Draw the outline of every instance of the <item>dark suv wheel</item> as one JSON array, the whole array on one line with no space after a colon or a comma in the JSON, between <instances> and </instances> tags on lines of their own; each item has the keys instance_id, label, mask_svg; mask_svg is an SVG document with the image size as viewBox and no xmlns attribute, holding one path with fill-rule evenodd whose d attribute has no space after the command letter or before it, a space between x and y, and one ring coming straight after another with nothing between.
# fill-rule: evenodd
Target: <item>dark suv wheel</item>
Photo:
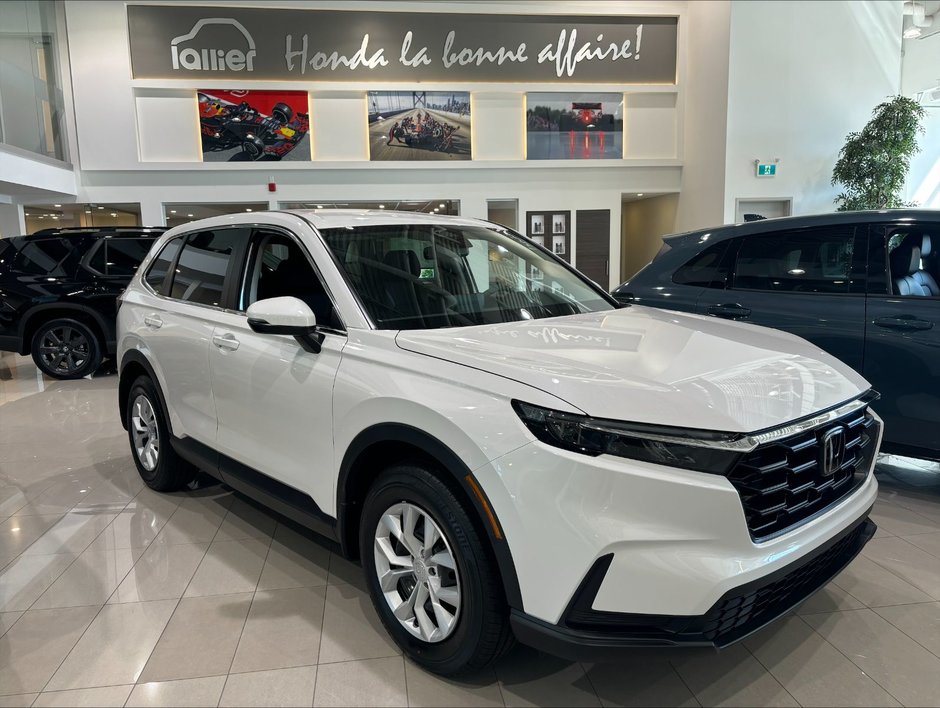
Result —
<instances>
[{"instance_id":1,"label":"dark suv wheel","mask_svg":"<svg viewBox=\"0 0 940 708\"><path fill-rule=\"evenodd\" d=\"M81 378L95 371L102 361L102 344L99 339L88 326L76 320L63 318L43 323L35 332L31 345L32 357L37 367L48 376L60 379L74 379Z\"/></svg>"},{"instance_id":2,"label":"dark suv wheel","mask_svg":"<svg viewBox=\"0 0 940 708\"><path fill-rule=\"evenodd\" d=\"M436 476L420 466L404 464L390 468L380 475L365 500L360 531L361 558L373 604L386 628L409 658L431 671L445 676L476 672L494 662L512 643L506 606L497 569L464 506Z\"/></svg>"}]
</instances>

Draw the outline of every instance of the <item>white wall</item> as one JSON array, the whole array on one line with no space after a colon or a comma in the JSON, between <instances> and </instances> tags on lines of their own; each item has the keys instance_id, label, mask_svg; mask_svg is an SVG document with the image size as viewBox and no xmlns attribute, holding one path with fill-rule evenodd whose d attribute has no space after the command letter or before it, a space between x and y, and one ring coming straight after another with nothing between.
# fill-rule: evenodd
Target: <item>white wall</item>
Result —
<instances>
[{"instance_id":1,"label":"white wall","mask_svg":"<svg viewBox=\"0 0 940 708\"><path fill-rule=\"evenodd\" d=\"M811 0L766 0L761 2L733 1L731 8L731 28L724 219L731 222L736 198L759 197L776 198L793 197L793 214L833 211L838 188L830 185L831 172L847 133L863 128L876 104L900 91L901 0L834 0L826 2ZM754 173L753 159L768 160L780 158L777 177L757 178Z\"/></svg>"},{"instance_id":2,"label":"white wall","mask_svg":"<svg viewBox=\"0 0 940 708\"><path fill-rule=\"evenodd\" d=\"M920 152L911 160L911 167L906 186L906 198L924 207L940 208L940 100L926 107L925 132L919 138ZM917 92L940 87L940 32L921 39L904 40L904 53L902 65L902 94L912 97Z\"/></svg>"}]
</instances>

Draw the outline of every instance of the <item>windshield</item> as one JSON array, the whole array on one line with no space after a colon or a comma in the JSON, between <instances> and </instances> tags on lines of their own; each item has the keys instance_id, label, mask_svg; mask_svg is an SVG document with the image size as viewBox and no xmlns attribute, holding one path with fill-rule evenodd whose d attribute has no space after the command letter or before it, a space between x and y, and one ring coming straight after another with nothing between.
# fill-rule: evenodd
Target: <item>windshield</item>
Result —
<instances>
[{"instance_id":1,"label":"windshield","mask_svg":"<svg viewBox=\"0 0 940 708\"><path fill-rule=\"evenodd\" d=\"M378 328L383 329L423 329L467 326L535 319L614 309L613 305L586 282L549 256L527 243L525 239L498 228L417 224L391 224L387 225L325 229L320 232Z\"/></svg>"}]
</instances>

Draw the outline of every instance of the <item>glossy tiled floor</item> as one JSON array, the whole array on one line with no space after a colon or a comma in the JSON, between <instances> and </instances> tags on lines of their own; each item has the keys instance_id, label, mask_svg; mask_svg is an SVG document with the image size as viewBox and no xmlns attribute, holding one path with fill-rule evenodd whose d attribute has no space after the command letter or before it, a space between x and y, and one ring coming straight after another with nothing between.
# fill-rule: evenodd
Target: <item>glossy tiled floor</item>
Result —
<instances>
[{"instance_id":1,"label":"glossy tiled floor","mask_svg":"<svg viewBox=\"0 0 940 708\"><path fill-rule=\"evenodd\" d=\"M326 546L215 484L180 495L159 495L145 489L138 478L116 410L115 375L72 382L43 381L27 359L0 354L0 705L498 705L937 705L940 701L940 467L885 458L878 468L883 492L873 514L881 529L862 555L827 588L784 620L729 650L636 651L629 661L613 665L574 665L518 647L492 670L468 683L443 682L405 661L384 634L361 586L358 571Z\"/></svg>"}]
</instances>

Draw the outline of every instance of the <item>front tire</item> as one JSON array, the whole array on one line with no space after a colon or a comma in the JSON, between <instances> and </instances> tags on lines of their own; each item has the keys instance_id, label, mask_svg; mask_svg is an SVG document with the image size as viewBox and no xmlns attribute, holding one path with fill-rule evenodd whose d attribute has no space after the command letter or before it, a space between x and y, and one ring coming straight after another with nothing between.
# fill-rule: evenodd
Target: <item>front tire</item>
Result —
<instances>
[{"instance_id":1,"label":"front tire","mask_svg":"<svg viewBox=\"0 0 940 708\"><path fill-rule=\"evenodd\" d=\"M65 380L81 378L95 372L102 360L102 345L99 339L89 327L83 323L73 319L62 318L43 323L34 334L31 344L31 353L35 364L42 372L51 377Z\"/></svg>"},{"instance_id":2,"label":"front tire","mask_svg":"<svg viewBox=\"0 0 940 708\"><path fill-rule=\"evenodd\" d=\"M365 499L360 530L360 555L372 601L386 629L407 656L429 671L447 676L477 672L494 662L512 643L507 609L496 564L463 504L441 480L422 466L403 464L390 468L381 474Z\"/></svg>"},{"instance_id":3,"label":"front tire","mask_svg":"<svg viewBox=\"0 0 940 708\"><path fill-rule=\"evenodd\" d=\"M197 471L195 467L181 458L172 447L166 417L154 384L148 376L140 376L132 385L126 400L126 418L131 451L140 476L149 487L159 492L172 492L186 487L193 479Z\"/></svg>"}]
</instances>

